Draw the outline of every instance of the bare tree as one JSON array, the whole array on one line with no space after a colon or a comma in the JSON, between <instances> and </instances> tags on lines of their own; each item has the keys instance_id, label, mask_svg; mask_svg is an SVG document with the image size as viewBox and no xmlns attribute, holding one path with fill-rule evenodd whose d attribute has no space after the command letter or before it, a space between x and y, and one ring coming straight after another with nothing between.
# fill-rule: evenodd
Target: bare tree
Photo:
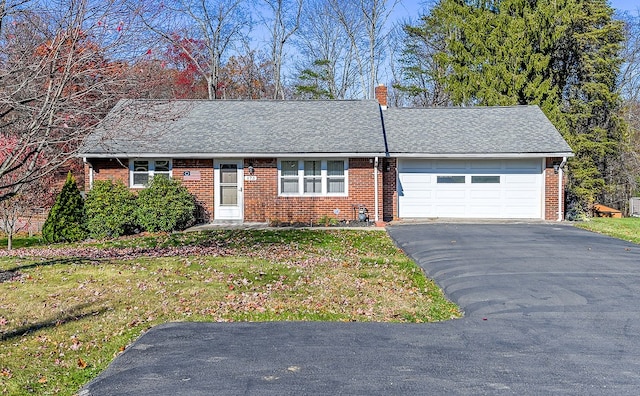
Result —
<instances>
[{"instance_id":1,"label":"bare tree","mask_svg":"<svg viewBox=\"0 0 640 396\"><path fill-rule=\"evenodd\" d=\"M282 82L282 75L284 51L285 45L296 31L299 29L302 12L303 0L262 0L266 5L270 12L270 17L262 17L265 23L270 32L271 56L271 60L273 67L273 79L275 86L274 99L280 98L285 100L285 94Z\"/></svg>"},{"instance_id":2,"label":"bare tree","mask_svg":"<svg viewBox=\"0 0 640 396\"><path fill-rule=\"evenodd\" d=\"M625 61L621 69L621 74L619 79L620 89L624 102L622 108L622 116L626 123L627 130L623 144L623 148L619 162L614 166L612 171L615 172L616 188L612 195L619 197L618 201L624 201L621 206L625 206L628 197L640 194L640 59L640 10L634 15L628 13L621 16L625 23L625 32L626 42L622 54Z\"/></svg>"},{"instance_id":3,"label":"bare tree","mask_svg":"<svg viewBox=\"0 0 640 396\"><path fill-rule=\"evenodd\" d=\"M342 99L353 96L355 84L355 78L358 74L355 66L356 52L351 40L346 36L330 4L325 0L309 0L305 2L299 34L296 39L296 45L301 59L296 67L298 75L303 77L311 72L320 76L322 87L318 87L321 91L326 92L325 96L329 98ZM308 84L304 81L297 81L298 86Z\"/></svg>"},{"instance_id":4,"label":"bare tree","mask_svg":"<svg viewBox=\"0 0 640 396\"><path fill-rule=\"evenodd\" d=\"M388 21L394 8L400 0L328 0L343 29L355 51L357 64L361 82L362 93L364 98L373 98L378 75L379 67L384 57L388 31Z\"/></svg>"},{"instance_id":5,"label":"bare tree","mask_svg":"<svg viewBox=\"0 0 640 396\"><path fill-rule=\"evenodd\" d=\"M628 101L640 102L640 10L636 15L624 14L621 16L625 24L625 29L626 43L622 55L625 61L621 69L620 86L623 98Z\"/></svg>"},{"instance_id":6,"label":"bare tree","mask_svg":"<svg viewBox=\"0 0 640 396\"><path fill-rule=\"evenodd\" d=\"M25 186L21 190L18 194L6 199L0 201L0 231L4 232L7 236L7 249L11 251L14 237L17 233L28 230L30 234L34 231L32 222L37 215L41 215L46 207L49 207L53 202L55 198L55 190L53 187L52 176L42 178L35 182Z\"/></svg>"},{"instance_id":7,"label":"bare tree","mask_svg":"<svg viewBox=\"0 0 640 396\"><path fill-rule=\"evenodd\" d=\"M401 48L401 54L394 54L397 58L393 65L395 73L394 89L403 99L405 105L421 107L430 106L450 106L451 102L449 95L444 88L443 81L450 69L441 61L441 55L447 51L444 35L436 29L430 30L428 26L415 26L409 22L405 22L396 32L399 45L395 48Z\"/></svg>"},{"instance_id":8,"label":"bare tree","mask_svg":"<svg viewBox=\"0 0 640 396\"><path fill-rule=\"evenodd\" d=\"M2 27L0 37L0 201L17 195L22 187L52 173L75 157L78 148L90 129L100 121L116 100L128 87L122 77L127 64L108 60L115 54L123 55L121 45L126 27L121 3L117 0L110 0L90 3L86 0L62 0L43 3L18 2L10 4L2 2Z\"/></svg>"},{"instance_id":9,"label":"bare tree","mask_svg":"<svg viewBox=\"0 0 640 396\"><path fill-rule=\"evenodd\" d=\"M146 8L142 8L141 12L143 24L166 43L180 50L185 57L189 59L190 63L206 81L209 99L217 99L223 96L219 86L221 70L226 57L233 46L242 41L251 26L251 20L244 0L182 0L171 2L164 2L159 6L152 2L146 3ZM143 2L133 1L134 8Z\"/></svg>"}]
</instances>

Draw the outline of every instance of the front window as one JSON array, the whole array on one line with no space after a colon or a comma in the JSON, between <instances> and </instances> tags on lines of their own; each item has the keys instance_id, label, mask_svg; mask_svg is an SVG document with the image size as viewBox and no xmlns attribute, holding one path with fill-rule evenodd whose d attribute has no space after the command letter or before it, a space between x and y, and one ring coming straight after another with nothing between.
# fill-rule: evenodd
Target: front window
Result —
<instances>
[{"instance_id":1,"label":"front window","mask_svg":"<svg viewBox=\"0 0 640 396\"><path fill-rule=\"evenodd\" d=\"M304 161L304 194L322 194L322 182L321 161Z\"/></svg>"},{"instance_id":2,"label":"front window","mask_svg":"<svg viewBox=\"0 0 640 396\"><path fill-rule=\"evenodd\" d=\"M322 160L318 159L302 160L294 160L289 159L279 161L279 195L306 195L310 196L317 195L346 195L347 177L347 161L343 160Z\"/></svg>"},{"instance_id":3,"label":"front window","mask_svg":"<svg viewBox=\"0 0 640 396\"><path fill-rule=\"evenodd\" d=\"M163 159L138 159L130 161L130 182L132 187L144 187L149 184L152 178L156 176L171 178L171 171L172 167L171 160Z\"/></svg>"},{"instance_id":4,"label":"front window","mask_svg":"<svg viewBox=\"0 0 640 396\"><path fill-rule=\"evenodd\" d=\"M345 162L340 160L332 160L327 162L327 193L345 193Z\"/></svg>"}]
</instances>

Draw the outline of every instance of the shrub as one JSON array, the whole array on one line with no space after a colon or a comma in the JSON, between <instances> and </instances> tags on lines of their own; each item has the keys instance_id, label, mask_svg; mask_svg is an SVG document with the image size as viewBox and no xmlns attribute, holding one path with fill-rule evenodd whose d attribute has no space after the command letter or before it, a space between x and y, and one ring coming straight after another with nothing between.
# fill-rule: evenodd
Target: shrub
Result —
<instances>
[{"instance_id":1,"label":"shrub","mask_svg":"<svg viewBox=\"0 0 640 396\"><path fill-rule=\"evenodd\" d=\"M147 188L141 191L138 195L136 213L137 223L144 229L151 232L181 230L194 223L196 206L194 197L188 191L179 181L162 177L154 177Z\"/></svg>"},{"instance_id":2,"label":"shrub","mask_svg":"<svg viewBox=\"0 0 640 396\"><path fill-rule=\"evenodd\" d=\"M88 192L85 203L85 208L87 221L86 223L88 231L93 238L114 238L123 235L133 233L136 223L135 212L136 197L120 180L114 184L112 181L95 181L91 190Z\"/></svg>"},{"instance_id":3,"label":"shrub","mask_svg":"<svg viewBox=\"0 0 640 396\"><path fill-rule=\"evenodd\" d=\"M66 181L53 206L43 226L42 233L43 240L48 243L63 242L73 242L82 240L87 237L87 231L85 227L85 216L83 199L78 189L74 178L69 171Z\"/></svg>"}]
</instances>

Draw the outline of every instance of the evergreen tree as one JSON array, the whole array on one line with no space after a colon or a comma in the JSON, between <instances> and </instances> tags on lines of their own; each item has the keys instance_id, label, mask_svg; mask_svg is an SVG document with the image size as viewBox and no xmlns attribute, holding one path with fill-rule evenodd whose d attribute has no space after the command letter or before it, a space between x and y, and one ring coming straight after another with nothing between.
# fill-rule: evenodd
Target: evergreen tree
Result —
<instances>
[{"instance_id":1,"label":"evergreen tree","mask_svg":"<svg viewBox=\"0 0 640 396\"><path fill-rule=\"evenodd\" d=\"M51 210L43 226L42 235L44 241L50 243L79 241L85 239L87 235L85 224L85 216L83 199L78 189L74 178L69 171L66 181Z\"/></svg>"},{"instance_id":2,"label":"evergreen tree","mask_svg":"<svg viewBox=\"0 0 640 396\"><path fill-rule=\"evenodd\" d=\"M422 17L420 26L407 27L406 60L416 55L416 40L432 42L444 41L444 45L432 56L439 68L434 74L454 105L515 105L538 104L569 143L576 155L569 163L569 193L579 207L583 208L603 197L606 191L609 163L616 160L623 125L617 115L621 103L616 87L616 77L621 65L620 50L624 38L622 23L613 19L613 10L605 0L496 0L490 1L440 0L428 14Z\"/></svg>"}]
</instances>

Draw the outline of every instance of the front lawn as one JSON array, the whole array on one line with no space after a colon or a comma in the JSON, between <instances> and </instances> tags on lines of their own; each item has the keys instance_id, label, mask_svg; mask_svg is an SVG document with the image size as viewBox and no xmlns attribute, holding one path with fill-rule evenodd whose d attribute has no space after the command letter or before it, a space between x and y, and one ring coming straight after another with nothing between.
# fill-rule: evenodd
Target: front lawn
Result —
<instances>
[{"instance_id":1,"label":"front lawn","mask_svg":"<svg viewBox=\"0 0 640 396\"><path fill-rule=\"evenodd\" d=\"M440 289L407 257L395 247L385 232L354 230L318 231L311 230L248 231L221 231L126 238L110 242L57 245L0 252L0 394L75 394L84 383L93 378L144 331L158 324L171 321L271 321L294 320L418 322L447 320L461 316L457 307L445 299Z\"/></svg>"},{"instance_id":2,"label":"front lawn","mask_svg":"<svg viewBox=\"0 0 640 396\"><path fill-rule=\"evenodd\" d=\"M640 218L593 218L585 222L576 223L577 227L600 233L635 243L640 245Z\"/></svg>"},{"instance_id":3,"label":"front lawn","mask_svg":"<svg viewBox=\"0 0 640 396\"><path fill-rule=\"evenodd\" d=\"M13 237L12 244L14 249L39 245L43 244L42 238L38 236L34 236L30 237L25 235L20 234ZM0 233L0 250L6 250L8 245L7 237L4 234Z\"/></svg>"}]
</instances>

